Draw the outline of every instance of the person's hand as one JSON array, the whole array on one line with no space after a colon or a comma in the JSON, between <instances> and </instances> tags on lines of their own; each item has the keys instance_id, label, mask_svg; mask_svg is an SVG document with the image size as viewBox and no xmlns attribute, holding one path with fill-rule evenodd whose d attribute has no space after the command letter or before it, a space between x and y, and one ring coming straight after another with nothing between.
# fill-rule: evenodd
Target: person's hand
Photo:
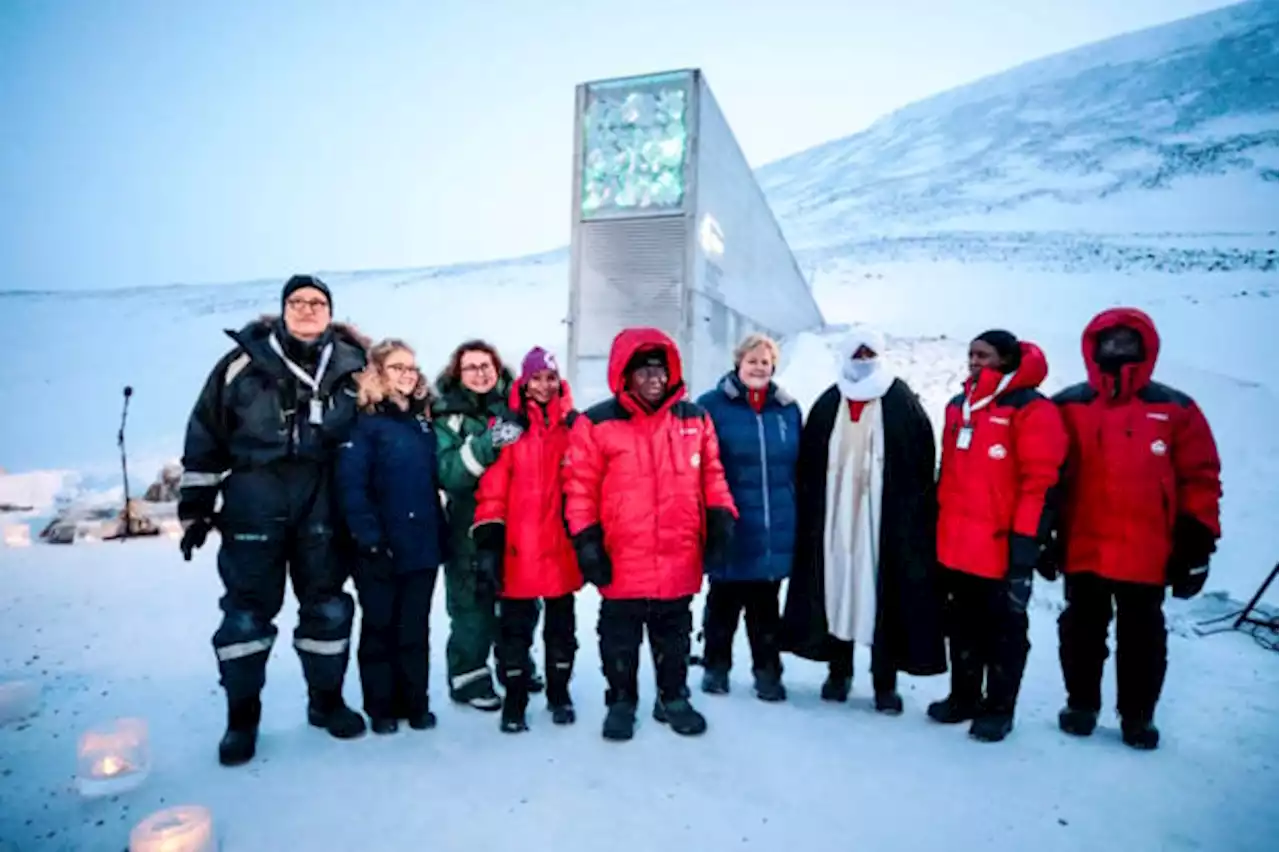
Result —
<instances>
[{"instance_id":1,"label":"person's hand","mask_svg":"<svg viewBox=\"0 0 1280 852\"><path fill-rule=\"evenodd\" d=\"M490 428L491 442L494 448L499 450L516 442L523 434L524 430L518 423L508 420L499 420Z\"/></svg>"},{"instance_id":2,"label":"person's hand","mask_svg":"<svg viewBox=\"0 0 1280 852\"><path fill-rule=\"evenodd\" d=\"M186 562L191 561L194 550L198 549L204 545L210 532L213 528L213 522L211 518L200 518L183 523L184 531L180 544L180 549Z\"/></svg>"}]
</instances>

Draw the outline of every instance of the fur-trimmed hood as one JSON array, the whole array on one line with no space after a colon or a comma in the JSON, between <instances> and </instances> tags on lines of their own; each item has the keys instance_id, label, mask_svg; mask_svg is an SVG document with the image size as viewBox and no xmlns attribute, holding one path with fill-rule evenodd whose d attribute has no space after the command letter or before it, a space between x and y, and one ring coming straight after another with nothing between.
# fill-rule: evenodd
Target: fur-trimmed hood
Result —
<instances>
[{"instance_id":1,"label":"fur-trimmed hood","mask_svg":"<svg viewBox=\"0 0 1280 852\"><path fill-rule=\"evenodd\" d=\"M358 327L351 323L338 321L332 321L330 327L336 341L344 342L359 349L362 353L367 354L373 344L373 340L359 331ZM268 333L281 319L281 314L263 313L255 320L247 324L238 334L243 335L250 335L258 328L262 329L263 334ZM235 334L227 329L227 334L235 338Z\"/></svg>"},{"instance_id":2,"label":"fur-trimmed hood","mask_svg":"<svg viewBox=\"0 0 1280 852\"><path fill-rule=\"evenodd\" d=\"M333 321L330 326L334 350L323 384L331 385L338 377L359 373L367 365L367 353L372 344L371 339L360 333L353 324ZM270 347L269 337L281 320L280 314L262 314L239 330L226 329L225 333L248 355L267 369L281 375L288 375L283 363Z\"/></svg>"},{"instance_id":3,"label":"fur-trimmed hood","mask_svg":"<svg viewBox=\"0 0 1280 852\"><path fill-rule=\"evenodd\" d=\"M356 375L357 397L362 411L372 414L381 411L405 411L385 396L385 385L376 365L371 360L362 371ZM417 383L409 398L409 406L406 412L423 414L430 420L431 409L439 398L425 375L420 374Z\"/></svg>"}]
</instances>

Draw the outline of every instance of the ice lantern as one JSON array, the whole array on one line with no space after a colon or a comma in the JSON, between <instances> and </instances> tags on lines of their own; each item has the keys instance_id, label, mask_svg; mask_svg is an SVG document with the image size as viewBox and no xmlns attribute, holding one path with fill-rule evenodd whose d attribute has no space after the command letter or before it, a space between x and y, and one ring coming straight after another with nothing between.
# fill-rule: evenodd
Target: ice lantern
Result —
<instances>
[{"instance_id":1,"label":"ice lantern","mask_svg":"<svg viewBox=\"0 0 1280 852\"><path fill-rule=\"evenodd\" d=\"M218 848L211 812L207 808L196 805L180 805L153 813L136 825L130 834L128 852L215 852Z\"/></svg>"},{"instance_id":2,"label":"ice lantern","mask_svg":"<svg viewBox=\"0 0 1280 852\"><path fill-rule=\"evenodd\" d=\"M147 725L143 719L126 718L92 729L81 735L77 749L77 786L82 796L91 798L119 793L138 787L146 778L150 769L150 753Z\"/></svg>"}]
</instances>

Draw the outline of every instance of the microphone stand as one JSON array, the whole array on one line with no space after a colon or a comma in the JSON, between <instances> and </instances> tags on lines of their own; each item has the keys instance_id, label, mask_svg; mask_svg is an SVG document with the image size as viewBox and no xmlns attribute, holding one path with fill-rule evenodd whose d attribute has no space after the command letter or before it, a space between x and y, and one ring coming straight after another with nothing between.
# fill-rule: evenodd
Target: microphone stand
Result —
<instances>
[{"instance_id":1,"label":"microphone stand","mask_svg":"<svg viewBox=\"0 0 1280 852\"><path fill-rule=\"evenodd\" d=\"M126 451L125 450L125 429L129 403L133 390L131 386L126 386L123 391L123 405L121 423L117 439L117 443L120 450L124 491L123 531L120 537L122 541L127 539L133 535Z\"/></svg>"}]
</instances>

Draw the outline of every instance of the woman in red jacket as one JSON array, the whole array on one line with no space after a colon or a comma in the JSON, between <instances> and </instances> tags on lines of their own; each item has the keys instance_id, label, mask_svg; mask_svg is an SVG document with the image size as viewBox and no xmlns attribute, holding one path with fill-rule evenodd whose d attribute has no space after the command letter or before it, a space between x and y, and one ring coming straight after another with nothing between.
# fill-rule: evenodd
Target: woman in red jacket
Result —
<instances>
[{"instance_id":1,"label":"woman in red jacket","mask_svg":"<svg viewBox=\"0 0 1280 852\"><path fill-rule=\"evenodd\" d=\"M562 472L574 413L568 384L561 379L554 355L536 347L525 356L519 381L511 388L510 405L524 430L518 441L505 448L479 481L472 537L477 547L477 570L499 590L499 626L495 652L505 692L500 725L503 732L527 731L526 711L533 672L529 653L539 616L539 600L546 601L544 640L547 702L555 725L571 724L576 718L568 688L577 647L574 594L583 584L564 524L562 512Z\"/></svg>"},{"instance_id":2,"label":"woman in red jacket","mask_svg":"<svg viewBox=\"0 0 1280 852\"><path fill-rule=\"evenodd\" d=\"M929 717L947 725L971 720L970 735L984 742L1002 741L1012 730L1015 707L1029 648L1027 606L1031 594L1032 576L1052 526L1051 499L1067 454L1067 436L1057 407L1037 390L1049 368L1039 347L997 329L978 336L969 347L970 376L963 392L947 404L939 484L938 555L949 591L951 694L928 708Z\"/></svg>"},{"instance_id":3,"label":"woman in red jacket","mask_svg":"<svg viewBox=\"0 0 1280 852\"><path fill-rule=\"evenodd\" d=\"M703 733L707 720L689 703L686 683L692 626L691 602L701 588L704 562L720 566L729 555L737 511L725 478L714 426L704 410L686 399L680 355L673 340L657 329L639 328L621 331L612 344L607 375L614 398L588 409L573 425L565 488L565 516L584 578L598 587L603 598L598 623L601 661L608 684L603 737L623 741L633 736L638 693L639 647L647 627L658 688L653 717L684 736Z\"/></svg>"},{"instance_id":4,"label":"woman in red jacket","mask_svg":"<svg viewBox=\"0 0 1280 852\"><path fill-rule=\"evenodd\" d=\"M1101 682L1106 658L1108 626L1115 616L1117 703L1124 743L1144 751L1158 747L1159 731L1152 722L1167 670L1167 632L1162 608L1167 584L1176 598L1191 598L1205 586L1210 558L1220 534L1220 460L1210 425L1196 403L1183 393L1152 380L1161 341L1150 316L1133 308L1114 308L1098 314L1085 329L1082 345L1088 381L1063 390L1054 399L1063 415L1070 441L1058 542L1065 552L1065 606L1059 620L1060 656L1068 703L1059 716L1061 730L1080 737L1093 733L1101 706Z\"/></svg>"}]
</instances>

